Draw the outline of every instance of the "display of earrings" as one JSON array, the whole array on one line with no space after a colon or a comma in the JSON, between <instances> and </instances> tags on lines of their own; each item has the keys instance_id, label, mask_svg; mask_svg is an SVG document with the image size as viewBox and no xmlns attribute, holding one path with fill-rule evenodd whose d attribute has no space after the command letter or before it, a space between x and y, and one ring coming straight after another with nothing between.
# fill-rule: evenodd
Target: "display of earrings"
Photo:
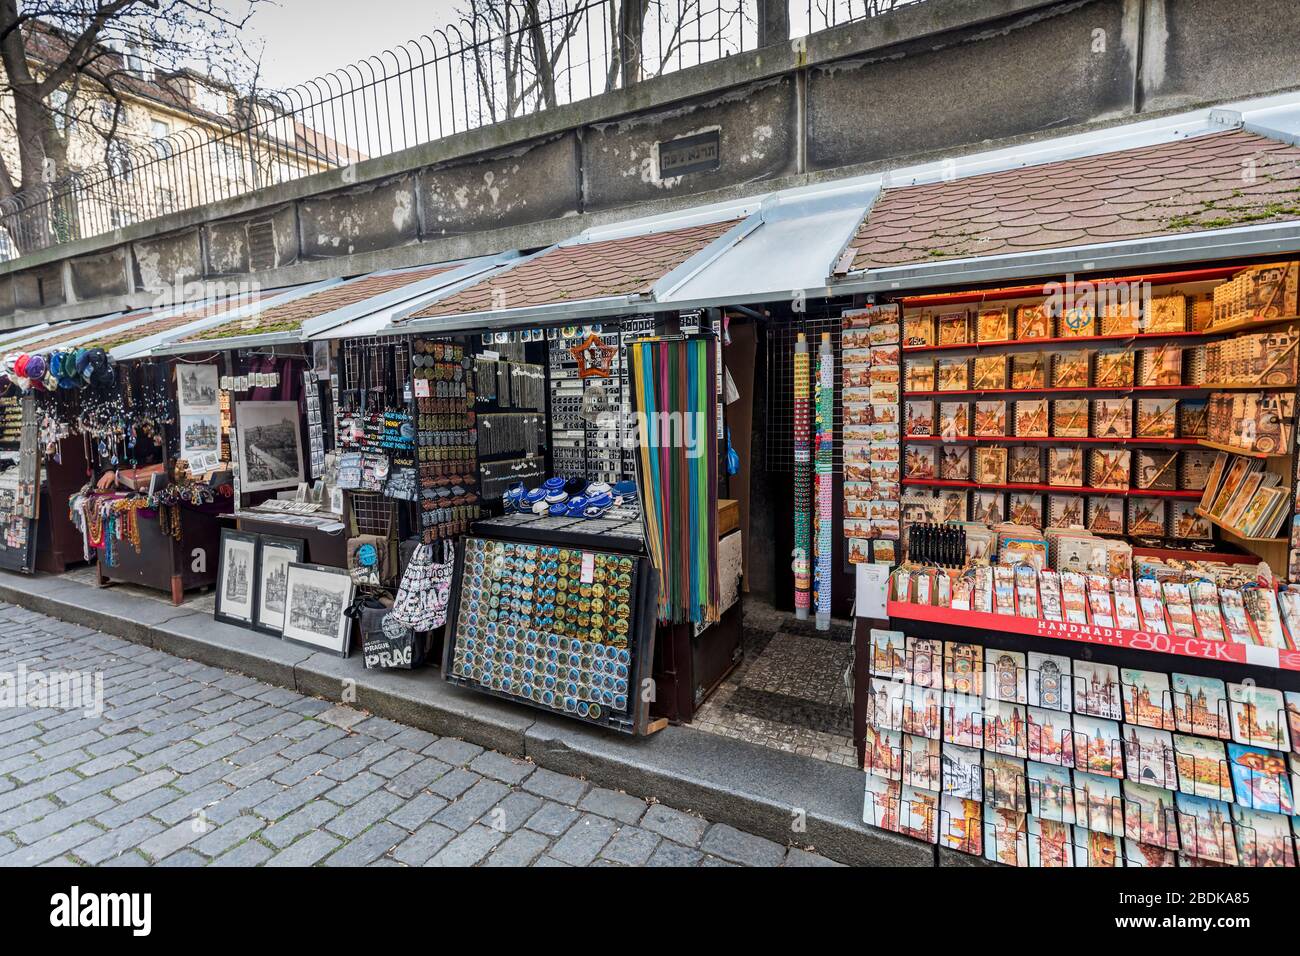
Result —
<instances>
[{"instance_id":1,"label":"display of earrings","mask_svg":"<svg viewBox=\"0 0 1300 956\"><path fill-rule=\"evenodd\" d=\"M536 449L545 442L545 416L540 413L486 413L480 417L477 435L479 456L487 456Z\"/></svg>"},{"instance_id":2,"label":"display of earrings","mask_svg":"<svg viewBox=\"0 0 1300 956\"><path fill-rule=\"evenodd\" d=\"M502 409L516 409L539 410L543 408L545 393L545 369L539 365L480 355L474 358L474 379L477 396L480 402L491 403Z\"/></svg>"}]
</instances>

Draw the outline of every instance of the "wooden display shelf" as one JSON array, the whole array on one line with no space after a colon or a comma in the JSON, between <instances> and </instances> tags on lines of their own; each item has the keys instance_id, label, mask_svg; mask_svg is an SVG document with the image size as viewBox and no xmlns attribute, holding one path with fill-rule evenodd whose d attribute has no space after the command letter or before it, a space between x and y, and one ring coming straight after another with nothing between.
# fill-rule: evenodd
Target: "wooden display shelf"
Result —
<instances>
[{"instance_id":1,"label":"wooden display shelf","mask_svg":"<svg viewBox=\"0 0 1300 956\"><path fill-rule=\"evenodd\" d=\"M1237 384L1223 383L1198 386L1204 390L1215 391L1293 391L1297 388L1295 383L1273 385L1265 384Z\"/></svg>"},{"instance_id":2,"label":"wooden display shelf","mask_svg":"<svg viewBox=\"0 0 1300 956\"><path fill-rule=\"evenodd\" d=\"M903 401L916 398L968 397L983 396L1016 395L1060 392L1072 395L1076 393L1168 393L1201 392L1211 390L1217 386L1187 385L1174 386L1108 386L1027 388L907 391L901 392Z\"/></svg>"},{"instance_id":3,"label":"wooden display shelf","mask_svg":"<svg viewBox=\"0 0 1300 956\"><path fill-rule=\"evenodd\" d=\"M922 346L901 346L901 352L908 354L948 351L964 349L981 351L1012 347L1027 348L1085 343L1138 343L1146 341L1181 338L1203 340L1250 330L1256 330L1300 323L1300 316L1288 316L1271 319L1242 321L1199 331L1159 332L1085 336L1061 336L981 342L951 343Z\"/></svg>"},{"instance_id":4,"label":"wooden display shelf","mask_svg":"<svg viewBox=\"0 0 1300 956\"><path fill-rule=\"evenodd\" d=\"M1300 323L1300 315L1294 315L1265 319L1245 320L1205 329L1202 334L1209 336L1215 336L1234 333L1254 329L1265 329L1285 325Z\"/></svg>"},{"instance_id":5,"label":"wooden display shelf","mask_svg":"<svg viewBox=\"0 0 1300 956\"><path fill-rule=\"evenodd\" d=\"M1269 453L1239 448L1231 445L1214 442L1204 439L1200 439L1195 442L1203 447L1242 456L1262 459L1290 457L1288 452L1274 453Z\"/></svg>"},{"instance_id":6,"label":"wooden display shelf","mask_svg":"<svg viewBox=\"0 0 1300 956\"><path fill-rule=\"evenodd\" d=\"M1193 637L1183 637L1099 626L1048 621L1044 619L943 608L890 600L886 605L890 619L924 621L1000 633L1004 632L1062 640L1124 648L1146 652L1289 670L1300 670L1300 652Z\"/></svg>"},{"instance_id":7,"label":"wooden display shelf","mask_svg":"<svg viewBox=\"0 0 1300 956\"><path fill-rule=\"evenodd\" d=\"M1289 545L1289 539L1284 537L1272 538L1247 536L1216 518L1203 509L1198 507L1195 512L1232 538L1235 543L1243 543L1270 545Z\"/></svg>"},{"instance_id":8,"label":"wooden display shelf","mask_svg":"<svg viewBox=\"0 0 1300 956\"><path fill-rule=\"evenodd\" d=\"M971 481L960 481L936 479L903 478L901 483L905 486L929 486L968 489L1031 492L1061 494L1106 495L1125 497L1151 497L1189 499L1198 499L1204 496L1202 491L1186 490L1111 489L1103 488L1054 486L1043 484L990 484Z\"/></svg>"},{"instance_id":9,"label":"wooden display shelf","mask_svg":"<svg viewBox=\"0 0 1300 956\"><path fill-rule=\"evenodd\" d=\"M1126 445L1193 446L1204 443L1200 439L1190 438L1111 438L1089 437L1084 438L1025 436L958 436L954 437L932 436L911 436L903 435L903 443L976 443L1073 444L1080 443Z\"/></svg>"},{"instance_id":10,"label":"wooden display shelf","mask_svg":"<svg viewBox=\"0 0 1300 956\"><path fill-rule=\"evenodd\" d=\"M966 349L980 351L1011 347L1022 348L1033 348L1039 346L1048 346L1096 343L1129 343L1167 339L1187 338L1202 339L1209 333L1194 331L1179 331L1175 332L1129 333L1108 335L1048 337L981 342L953 343L925 346L901 346L901 352L908 354Z\"/></svg>"}]
</instances>

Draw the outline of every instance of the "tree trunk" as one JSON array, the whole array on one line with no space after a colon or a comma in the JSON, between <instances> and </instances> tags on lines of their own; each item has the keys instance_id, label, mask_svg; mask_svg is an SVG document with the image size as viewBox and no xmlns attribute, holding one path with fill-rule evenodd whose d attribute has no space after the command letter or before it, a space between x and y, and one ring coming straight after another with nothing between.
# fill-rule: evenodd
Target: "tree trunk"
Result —
<instances>
[{"instance_id":1,"label":"tree trunk","mask_svg":"<svg viewBox=\"0 0 1300 956\"><path fill-rule=\"evenodd\" d=\"M526 14L526 26L530 38L540 96L546 108L554 108L557 104L557 96L554 75L539 12L537 0L525 0Z\"/></svg>"},{"instance_id":2,"label":"tree trunk","mask_svg":"<svg viewBox=\"0 0 1300 956\"><path fill-rule=\"evenodd\" d=\"M620 25L619 36L619 58L624 88L642 79L642 51L645 21L645 14L649 0L618 0Z\"/></svg>"}]
</instances>

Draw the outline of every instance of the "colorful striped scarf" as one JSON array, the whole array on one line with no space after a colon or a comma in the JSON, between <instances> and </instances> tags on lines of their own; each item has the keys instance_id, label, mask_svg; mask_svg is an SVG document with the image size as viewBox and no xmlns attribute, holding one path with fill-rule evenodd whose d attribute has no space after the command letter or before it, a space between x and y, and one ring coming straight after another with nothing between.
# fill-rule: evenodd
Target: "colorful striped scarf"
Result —
<instances>
[{"instance_id":1,"label":"colorful striped scarf","mask_svg":"<svg viewBox=\"0 0 1300 956\"><path fill-rule=\"evenodd\" d=\"M646 523L648 547L659 577L658 617L668 623L717 621L719 596L717 564L719 461L717 451L717 340L710 335L679 338L652 338L630 343L634 406L641 428L638 459L638 478Z\"/></svg>"}]
</instances>

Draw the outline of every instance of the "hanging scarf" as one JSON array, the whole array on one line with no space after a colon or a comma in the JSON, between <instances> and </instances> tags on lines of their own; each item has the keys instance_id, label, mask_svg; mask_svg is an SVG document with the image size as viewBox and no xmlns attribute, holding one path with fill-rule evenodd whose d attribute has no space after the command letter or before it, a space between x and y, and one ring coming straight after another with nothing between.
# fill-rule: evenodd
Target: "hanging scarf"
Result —
<instances>
[{"instance_id":1,"label":"hanging scarf","mask_svg":"<svg viewBox=\"0 0 1300 956\"><path fill-rule=\"evenodd\" d=\"M717 340L707 335L681 338L646 339L630 344L634 404L641 420L648 426L640 441L638 467L647 532L647 545L659 577L658 618L670 622L712 622L718 620L717 509L718 457L716 453L716 390ZM673 422L681 422L679 434L673 434Z\"/></svg>"}]
</instances>

